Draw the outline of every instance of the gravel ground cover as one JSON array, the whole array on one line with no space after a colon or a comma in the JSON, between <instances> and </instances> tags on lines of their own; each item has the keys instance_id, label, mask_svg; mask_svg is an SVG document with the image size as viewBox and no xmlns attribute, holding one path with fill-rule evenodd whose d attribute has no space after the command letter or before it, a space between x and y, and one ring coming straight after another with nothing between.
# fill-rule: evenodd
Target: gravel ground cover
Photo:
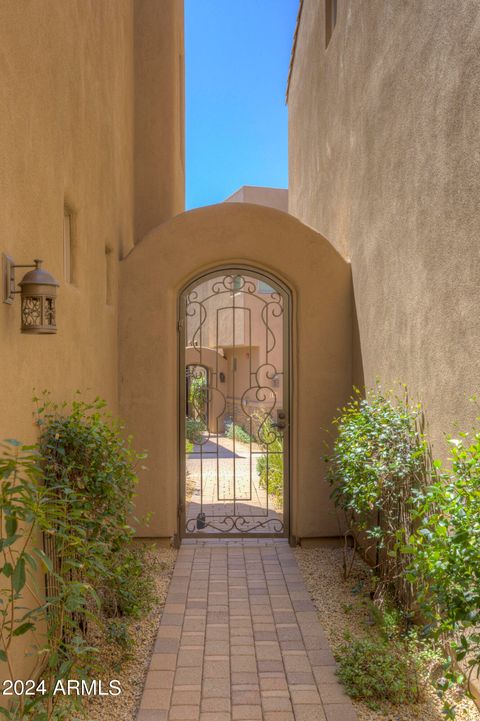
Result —
<instances>
[{"instance_id":1,"label":"gravel ground cover","mask_svg":"<svg viewBox=\"0 0 480 721\"><path fill-rule=\"evenodd\" d=\"M94 721L134 721L140 701L154 643L157 633L176 557L176 550L169 548L154 546L147 554L148 562L154 572L157 601L148 615L141 619L129 619L128 623L130 632L133 638L133 646L128 651L128 657L122 660L122 653L116 646L108 643L97 634L94 644L99 646L102 669L101 677L106 688L111 679L119 679L123 693L118 696L91 697L87 703L88 718Z\"/></svg>"},{"instance_id":2,"label":"gravel ground cover","mask_svg":"<svg viewBox=\"0 0 480 721\"><path fill-rule=\"evenodd\" d=\"M350 577L345 581L342 574L343 552L341 548L333 547L320 547L304 548L298 547L295 551L296 558L313 601L317 609L319 619L329 639L333 653L345 642L343 633L348 632L354 637L362 637L371 636L374 631L368 609L369 569L360 557L356 556ZM353 701L360 721L441 721L445 718L442 712L442 704L427 681L423 689L421 702L414 705L394 706L386 703L381 710L372 711L365 703ZM475 704L459 691L455 696L450 698L457 704L457 721L480 721L480 713Z\"/></svg>"}]
</instances>

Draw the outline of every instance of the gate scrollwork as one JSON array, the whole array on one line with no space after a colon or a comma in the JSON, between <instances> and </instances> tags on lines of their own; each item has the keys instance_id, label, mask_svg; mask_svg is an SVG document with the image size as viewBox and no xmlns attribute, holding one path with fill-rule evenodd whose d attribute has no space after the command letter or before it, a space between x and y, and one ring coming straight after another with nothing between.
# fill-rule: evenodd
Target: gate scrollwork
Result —
<instances>
[{"instance_id":1,"label":"gate scrollwork","mask_svg":"<svg viewBox=\"0 0 480 721\"><path fill-rule=\"evenodd\" d=\"M286 496L283 492L285 483L286 424L277 423L279 412L284 418L288 400L287 388L288 369L284 368L287 319L285 313L287 297L271 280L250 272L233 270L200 281L182 295L183 336L185 365L186 441L185 484L191 495L186 498L184 526L185 534L240 535L284 535L286 529L284 520Z\"/></svg>"}]
</instances>

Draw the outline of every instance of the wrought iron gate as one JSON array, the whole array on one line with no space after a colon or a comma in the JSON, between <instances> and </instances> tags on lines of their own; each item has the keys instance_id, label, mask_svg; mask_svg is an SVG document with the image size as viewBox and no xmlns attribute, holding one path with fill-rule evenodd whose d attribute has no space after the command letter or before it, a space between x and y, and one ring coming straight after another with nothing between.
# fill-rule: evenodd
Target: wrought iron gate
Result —
<instances>
[{"instance_id":1,"label":"wrought iron gate","mask_svg":"<svg viewBox=\"0 0 480 721\"><path fill-rule=\"evenodd\" d=\"M230 267L202 276L188 286L179 297L180 447L180 483L179 536L288 536L290 404L290 293L279 281L256 270L243 267Z\"/></svg>"}]
</instances>

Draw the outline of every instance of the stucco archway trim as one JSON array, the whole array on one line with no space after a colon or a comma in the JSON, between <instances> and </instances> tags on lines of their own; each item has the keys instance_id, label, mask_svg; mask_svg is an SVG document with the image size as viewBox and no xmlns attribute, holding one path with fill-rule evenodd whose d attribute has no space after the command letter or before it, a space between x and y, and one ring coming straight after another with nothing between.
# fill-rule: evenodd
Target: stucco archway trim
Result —
<instances>
[{"instance_id":1,"label":"stucco archway trim","mask_svg":"<svg viewBox=\"0 0 480 721\"><path fill-rule=\"evenodd\" d=\"M322 458L329 424L351 389L352 301L350 267L325 238L286 213L270 208L247 204L221 204L183 213L149 233L122 262L119 328L120 354L120 411L137 446L149 451L148 470L142 472L137 505L137 518L150 511L154 513L150 527L140 524L139 533L152 536L172 536L177 529L178 485L177 419L178 395L177 301L181 289L194 279L219 267L243 266L253 268L283 282L292 294L293 400L292 409L296 422L292 437L292 533L297 536L338 536L338 529L325 478Z\"/></svg>"}]
</instances>

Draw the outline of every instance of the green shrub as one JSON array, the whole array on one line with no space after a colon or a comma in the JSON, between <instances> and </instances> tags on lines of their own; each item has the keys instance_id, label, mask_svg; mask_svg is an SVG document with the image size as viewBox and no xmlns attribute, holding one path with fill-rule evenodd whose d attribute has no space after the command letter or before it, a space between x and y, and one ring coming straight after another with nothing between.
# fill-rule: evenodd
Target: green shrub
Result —
<instances>
[{"instance_id":1,"label":"green shrub","mask_svg":"<svg viewBox=\"0 0 480 721\"><path fill-rule=\"evenodd\" d=\"M128 651L132 645L133 641L128 625L124 619L113 618L107 622L105 632L105 639L111 644L116 644L124 651Z\"/></svg>"},{"instance_id":2,"label":"green shrub","mask_svg":"<svg viewBox=\"0 0 480 721\"><path fill-rule=\"evenodd\" d=\"M16 699L11 709L0 711L10 721L56 721L73 718L73 710L80 712L81 699L71 695L68 699L52 693L56 682L70 678L90 678L97 672L96 649L89 642L86 623L102 625L108 604L113 604L116 614L137 615L146 609L153 593L152 577L145 573L142 557L128 549L134 531L128 524L136 484L135 465L143 455L133 452L129 439L123 438L121 425L104 412L104 402L98 399L91 403L75 400L70 407L50 404L47 393L37 407L40 436L39 446L23 446L13 440L5 445L0 460L0 518L0 559L0 660L11 666L16 637L32 631L29 653L37 656L32 676L45 680L45 693ZM38 573L42 570L47 572L45 591L38 587ZM45 551L36 544L42 535Z\"/></svg>"},{"instance_id":3,"label":"green shrub","mask_svg":"<svg viewBox=\"0 0 480 721\"><path fill-rule=\"evenodd\" d=\"M206 414L207 395L208 393L207 378L202 368L196 373L190 374L189 391L188 401L192 406L195 418L205 418Z\"/></svg>"},{"instance_id":4,"label":"green shrub","mask_svg":"<svg viewBox=\"0 0 480 721\"><path fill-rule=\"evenodd\" d=\"M130 439L124 439L122 425L105 411L105 402L100 399L88 403L78 399L73 402L70 408L49 403L47 397L38 409L38 419L41 430L39 444L42 469L45 481L65 506L68 522L67 530L70 534L74 525L76 533L83 533L91 548L90 555L96 562L91 564L91 575L80 566L76 576L91 583L96 589L101 601L106 594L110 600L112 593L119 592L117 607L122 609L122 596L129 585L133 594L136 587L130 584L130 579L137 576L137 564L134 554L127 550L135 532L128 522L134 507L134 498L137 481L135 466L144 455L133 452ZM61 563L62 548L56 548Z\"/></svg>"},{"instance_id":5,"label":"green shrub","mask_svg":"<svg viewBox=\"0 0 480 721\"><path fill-rule=\"evenodd\" d=\"M454 659L465 662L468 677L480 670L480 546L480 430L450 439L451 454L449 470L443 470L439 461L435 463L438 475L430 486L418 493L416 501L415 531L411 534L406 550L411 560L408 572L408 579L417 586L423 614L427 623L427 629L435 638L448 639ZM442 684L445 689L458 681L458 673L450 663Z\"/></svg>"},{"instance_id":6,"label":"green shrub","mask_svg":"<svg viewBox=\"0 0 480 721\"><path fill-rule=\"evenodd\" d=\"M200 419L195 419L187 416L185 422L185 427L186 439L192 443L197 444L202 443L203 438L203 433L206 429L205 423Z\"/></svg>"},{"instance_id":7,"label":"green shrub","mask_svg":"<svg viewBox=\"0 0 480 721\"><path fill-rule=\"evenodd\" d=\"M105 411L106 402L98 398L90 403L78 399L72 402L71 407L49 403L46 395L37 410L40 433L39 446L42 470L46 484L58 494L68 506L71 515L81 523L89 538L104 544L114 552L133 537L133 529L127 524L134 507L134 498L137 481L135 466L145 455L133 452L130 438L124 439L122 425Z\"/></svg>"},{"instance_id":8,"label":"green shrub","mask_svg":"<svg viewBox=\"0 0 480 721\"><path fill-rule=\"evenodd\" d=\"M480 502L480 430L459 434L459 438L450 438L451 455L447 469L438 461L431 461L421 429L421 409L375 390L362 399L358 395L351 399L337 420L338 434L332 454L330 476L337 505L345 511L350 528L357 536L363 533L371 545L376 544L379 588L393 589L395 599L406 616L408 629L412 608L425 624L421 634L413 629L406 632L405 639L417 634L417 646L427 661L434 657L438 666L438 647L443 647L443 675L436 685L440 693L465 680L458 670L457 662L464 662L467 680L480 669ZM455 708L445 700L444 711L447 718L455 718Z\"/></svg>"},{"instance_id":9,"label":"green shrub","mask_svg":"<svg viewBox=\"0 0 480 721\"><path fill-rule=\"evenodd\" d=\"M154 572L147 555L148 551L147 547L139 544L122 548L107 560L108 575L109 583L101 589L102 606L105 614L110 617L123 616L138 618L149 612L154 604L156 596L154 582Z\"/></svg>"},{"instance_id":10,"label":"green shrub","mask_svg":"<svg viewBox=\"0 0 480 721\"><path fill-rule=\"evenodd\" d=\"M283 438L275 433L270 433L265 436L262 446L266 453L258 457L257 462L257 472L259 476L259 484L261 488L266 489L273 495L281 502L283 498L284 479L283 444ZM271 425L269 425L270 430L272 432Z\"/></svg>"},{"instance_id":11,"label":"green shrub","mask_svg":"<svg viewBox=\"0 0 480 721\"><path fill-rule=\"evenodd\" d=\"M96 593L92 585L79 578L79 573L92 578L99 561L99 546L96 541L91 541L76 519L70 520L67 506L55 490L44 484L38 448L10 441L2 447L0 458L0 515L5 522L0 523L0 548L2 552L0 570L0 660L8 665L12 677L17 653L16 638L28 633L33 634L28 640L29 652L34 658L32 677L43 679L46 693L15 698L10 709L1 711L9 721L48 721L72 718L72 711L79 708L80 700L72 696L58 704L60 698L52 693L58 680L86 677L94 671L95 651L88 643L80 619L89 618L90 622L100 624ZM61 550L62 562L56 565L37 543L42 533L53 548ZM45 589L38 585L38 574L47 572L48 582Z\"/></svg>"},{"instance_id":12,"label":"green shrub","mask_svg":"<svg viewBox=\"0 0 480 721\"><path fill-rule=\"evenodd\" d=\"M378 389L369 391L365 399L357 391L342 410L340 416L334 421L338 429L338 434L334 443L332 456L326 459L330 464L329 477L334 489L332 494L338 507L343 509L349 528L357 539L366 539L368 553L374 548L376 570L378 578L377 596L391 590L404 610L410 611L414 600L413 588L406 577L405 569L410 559L400 549L412 531L412 501L417 491L426 485L428 474L428 457L426 444L421 431L421 407L410 405L406 397L401 400Z\"/></svg>"},{"instance_id":13,"label":"green shrub","mask_svg":"<svg viewBox=\"0 0 480 721\"><path fill-rule=\"evenodd\" d=\"M235 436L236 440L243 443L248 444L250 443L252 439L248 432L240 425L232 422L225 422L225 436L231 439Z\"/></svg>"},{"instance_id":14,"label":"green shrub","mask_svg":"<svg viewBox=\"0 0 480 721\"><path fill-rule=\"evenodd\" d=\"M353 639L341 647L338 656L338 669L337 674L344 685L348 694L353 698L365 701L371 708L378 708L382 702L388 701L394 704L415 703L419 697L419 686L415 664L403 643L392 640L388 642L382 639L374 638Z\"/></svg>"},{"instance_id":15,"label":"green shrub","mask_svg":"<svg viewBox=\"0 0 480 721\"><path fill-rule=\"evenodd\" d=\"M281 442L276 441L272 449L273 453L268 455L268 467L267 464L267 455L262 455L258 457L256 466L259 477L259 484L261 488L266 489L268 484L268 492L276 497L280 502L283 497L284 478L282 447Z\"/></svg>"}]
</instances>

